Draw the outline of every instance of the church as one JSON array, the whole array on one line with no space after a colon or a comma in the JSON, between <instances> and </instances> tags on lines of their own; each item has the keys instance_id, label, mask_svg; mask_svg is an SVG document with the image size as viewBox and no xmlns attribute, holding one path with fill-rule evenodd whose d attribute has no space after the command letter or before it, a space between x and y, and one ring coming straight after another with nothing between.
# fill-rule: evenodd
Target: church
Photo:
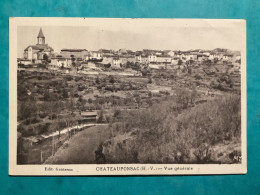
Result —
<instances>
[{"instance_id":1,"label":"church","mask_svg":"<svg viewBox=\"0 0 260 195\"><path fill-rule=\"evenodd\" d=\"M45 37L41 28L40 27L39 35L38 33L37 40L37 44L35 45L29 45L24 51L24 58L33 62L35 62L39 60L44 60L53 58L54 52L53 48L49 46L49 45L45 43Z\"/></svg>"}]
</instances>

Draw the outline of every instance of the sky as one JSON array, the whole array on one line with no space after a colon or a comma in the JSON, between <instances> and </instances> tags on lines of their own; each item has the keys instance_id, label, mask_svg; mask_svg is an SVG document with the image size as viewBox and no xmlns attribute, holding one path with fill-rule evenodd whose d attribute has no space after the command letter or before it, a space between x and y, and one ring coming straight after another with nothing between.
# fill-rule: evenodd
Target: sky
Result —
<instances>
[{"instance_id":1,"label":"sky","mask_svg":"<svg viewBox=\"0 0 260 195\"><path fill-rule=\"evenodd\" d=\"M45 42L54 49L55 53L59 53L61 49L85 49L89 50L110 49L116 50L124 48L133 50L133 51L145 49L172 50L208 49L223 48L241 51L245 38L245 24L238 20L193 20L155 19L105 19L95 19L77 23L77 19L72 21L63 23L48 24L45 20L41 25L40 21L31 25L19 25L17 28L17 41L18 57L22 57L24 49L30 45L35 45L37 42L37 36L41 27L45 38Z\"/></svg>"}]
</instances>

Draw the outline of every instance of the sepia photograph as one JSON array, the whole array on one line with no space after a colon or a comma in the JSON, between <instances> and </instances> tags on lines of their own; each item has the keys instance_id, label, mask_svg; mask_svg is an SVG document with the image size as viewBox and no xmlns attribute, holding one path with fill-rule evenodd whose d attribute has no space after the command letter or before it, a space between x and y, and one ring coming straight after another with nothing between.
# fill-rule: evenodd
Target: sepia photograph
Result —
<instances>
[{"instance_id":1,"label":"sepia photograph","mask_svg":"<svg viewBox=\"0 0 260 195\"><path fill-rule=\"evenodd\" d=\"M246 144L246 20L186 19L142 19L98 18L9 18L10 47L9 66L10 87L9 100L9 175L134 175L245 174L247 161Z\"/></svg>"}]
</instances>

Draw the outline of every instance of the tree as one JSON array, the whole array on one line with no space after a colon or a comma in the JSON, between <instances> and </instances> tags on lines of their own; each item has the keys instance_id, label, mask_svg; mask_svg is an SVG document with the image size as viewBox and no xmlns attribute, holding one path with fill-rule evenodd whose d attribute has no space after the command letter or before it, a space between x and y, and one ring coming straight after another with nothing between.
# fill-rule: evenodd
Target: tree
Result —
<instances>
[{"instance_id":1,"label":"tree","mask_svg":"<svg viewBox=\"0 0 260 195\"><path fill-rule=\"evenodd\" d=\"M192 104L196 98L198 94L197 91L196 87L194 87L191 93L191 99L190 97L191 102L190 100L191 104Z\"/></svg>"},{"instance_id":2,"label":"tree","mask_svg":"<svg viewBox=\"0 0 260 195\"><path fill-rule=\"evenodd\" d=\"M182 108L184 109L188 107L190 95L186 89L178 89L176 92L177 98L176 100L178 105Z\"/></svg>"},{"instance_id":3,"label":"tree","mask_svg":"<svg viewBox=\"0 0 260 195\"><path fill-rule=\"evenodd\" d=\"M133 87L131 82L129 80L128 86L129 84L130 89L132 90Z\"/></svg>"},{"instance_id":4,"label":"tree","mask_svg":"<svg viewBox=\"0 0 260 195\"><path fill-rule=\"evenodd\" d=\"M140 107L142 103L140 96L138 96L140 95L136 96L135 101L136 99L136 103L138 104L138 107Z\"/></svg>"},{"instance_id":5,"label":"tree","mask_svg":"<svg viewBox=\"0 0 260 195\"><path fill-rule=\"evenodd\" d=\"M148 72L146 69L144 69L141 71L142 75L143 76L147 76Z\"/></svg>"},{"instance_id":6,"label":"tree","mask_svg":"<svg viewBox=\"0 0 260 195\"><path fill-rule=\"evenodd\" d=\"M89 104L89 109L90 111L90 106L93 102L94 101L90 98L87 100Z\"/></svg>"},{"instance_id":7,"label":"tree","mask_svg":"<svg viewBox=\"0 0 260 195\"><path fill-rule=\"evenodd\" d=\"M190 68L188 68L188 74L190 74L191 76L192 70L191 68Z\"/></svg>"},{"instance_id":8,"label":"tree","mask_svg":"<svg viewBox=\"0 0 260 195\"><path fill-rule=\"evenodd\" d=\"M100 84L100 80L99 77L97 77L95 82L97 83L95 84Z\"/></svg>"},{"instance_id":9,"label":"tree","mask_svg":"<svg viewBox=\"0 0 260 195\"><path fill-rule=\"evenodd\" d=\"M152 80L150 76L148 82L150 85L152 82Z\"/></svg>"},{"instance_id":10,"label":"tree","mask_svg":"<svg viewBox=\"0 0 260 195\"><path fill-rule=\"evenodd\" d=\"M120 115L121 111L117 109L114 111L114 117L116 117Z\"/></svg>"},{"instance_id":11,"label":"tree","mask_svg":"<svg viewBox=\"0 0 260 195\"><path fill-rule=\"evenodd\" d=\"M211 66L212 63L211 60L208 59L208 60L203 61L203 64L210 66Z\"/></svg>"},{"instance_id":12,"label":"tree","mask_svg":"<svg viewBox=\"0 0 260 195\"><path fill-rule=\"evenodd\" d=\"M146 102L149 106L150 108L153 104L151 99L147 99Z\"/></svg>"},{"instance_id":13,"label":"tree","mask_svg":"<svg viewBox=\"0 0 260 195\"><path fill-rule=\"evenodd\" d=\"M105 69L106 68L110 68L111 66L110 62L109 64L104 64Z\"/></svg>"},{"instance_id":14,"label":"tree","mask_svg":"<svg viewBox=\"0 0 260 195\"><path fill-rule=\"evenodd\" d=\"M98 118L97 122L100 123L104 121L104 111L102 108L98 114Z\"/></svg>"},{"instance_id":15,"label":"tree","mask_svg":"<svg viewBox=\"0 0 260 195\"><path fill-rule=\"evenodd\" d=\"M105 101L103 98L99 98L98 103L102 105L106 102Z\"/></svg>"},{"instance_id":16,"label":"tree","mask_svg":"<svg viewBox=\"0 0 260 195\"><path fill-rule=\"evenodd\" d=\"M56 114L57 110L58 109L59 109L57 104L55 103L57 102L51 101L50 101L45 104L47 108L47 113L49 114L50 120L54 120L52 119L57 116L54 115L54 111Z\"/></svg>"},{"instance_id":17,"label":"tree","mask_svg":"<svg viewBox=\"0 0 260 195\"><path fill-rule=\"evenodd\" d=\"M112 104L113 106L117 106L118 104L118 103L117 99L113 98L112 100Z\"/></svg>"},{"instance_id":18,"label":"tree","mask_svg":"<svg viewBox=\"0 0 260 195\"><path fill-rule=\"evenodd\" d=\"M50 60L49 61L49 56L46 54L43 55L43 60L44 66L41 67L45 68L47 64L48 64Z\"/></svg>"},{"instance_id":19,"label":"tree","mask_svg":"<svg viewBox=\"0 0 260 195\"><path fill-rule=\"evenodd\" d=\"M197 74L194 76L196 80L200 80L202 77L198 74Z\"/></svg>"},{"instance_id":20,"label":"tree","mask_svg":"<svg viewBox=\"0 0 260 195\"><path fill-rule=\"evenodd\" d=\"M178 65L182 65L183 63L183 61L182 60L178 60Z\"/></svg>"},{"instance_id":21,"label":"tree","mask_svg":"<svg viewBox=\"0 0 260 195\"><path fill-rule=\"evenodd\" d=\"M76 97L74 96L77 94L77 90L74 85L73 88L70 88L70 98Z\"/></svg>"},{"instance_id":22,"label":"tree","mask_svg":"<svg viewBox=\"0 0 260 195\"><path fill-rule=\"evenodd\" d=\"M70 114L74 113L74 106L75 104L72 98L71 98L65 102L65 106Z\"/></svg>"},{"instance_id":23,"label":"tree","mask_svg":"<svg viewBox=\"0 0 260 195\"><path fill-rule=\"evenodd\" d=\"M110 83L114 83L115 81L114 76L110 75L109 77L109 81Z\"/></svg>"},{"instance_id":24,"label":"tree","mask_svg":"<svg viewBox=\"0 0 260 195\"><path fill-rule=\"evenodd\" d=\"M218 60L219 62L218 58L214 58L214 64L217 64Z\"/></svg>"},{"instance_id":25,"label":"tree","mask_svg":"<svg viewBox=\"0 0 260 195\"><path fill-rule=\"evenodd\" d=\"M241 59L236 60L236 64L237 63L241 64Z\"/></svg>"},{"instance_id":26,"label":"tree","mask_svg":"<svg viewBox=\"0 0 260 195\"><path fill-rule=\"evenodd\" d=\"M81 95L79 95L78 101L81 103L83 100L83 96Z\"/></svg>"},{"instance_id":27,"label":"tree","mask_svg":"<svg viewBox=\"0 0 260 195\"><path fill-rule=\"evenodd\" d=\"M71 55L72 65L75 66L76 65L75 61L76 59L74 55Z\"/></svg>"},{"instance_id":28,"label":"tree","mask_svg":"<svg viewBox=\"0 0 260 195\"><path fill-rule=\"evenodd\" d=\"M28 98L27 90L26 87L22 86L23 85L18 85L18 91L17 89L18 98L19 100L23 100L27 98Z\"/></svg>"},{"instance_id":29,"label":"tree","mask_svg":"<svg viewBox=\"0 0 260 195\"><path fill-rule=\"evenodd\" d=\"M65 89L63 89L62 94L63 99L64 98L68 98L69 96L68 95L68 91Z\"/></svg>"},{"instance_id":30,"label":"tree","mask_svg":"<svg viewBox=\"0 0 260 195\"><path fill-rule=\"evenodd\" d=\"M90 97L88 100L89 105L90 103L91 105L93 101Z\"/></svg>"},{"instance_id":31,"label":"tree","mask_svg":"<svg viewBox=\"0 0 260 195\"><path fill-rule=\"evenodd\" d=\"M46 90L44 94L44 101L49 101L51 96L48 90Z\"/></svg>"},{"instance_id":32,"label":"tree","mask_svg":"<svg viewBox=\"0 0 260 195\"><path fill-rule=\"evenodd\" d=\"M19 113L22 119L26 119L26 120L30 125L33 117L36 118L37 116L37 107L35 106L35 102L33 101L24 101L26 102L21 102L21 106L19 108Z\"/></svg>"},{"instance_id":33,"label":"tree","mask_svg":"<svg viewBox=\"0 0 260 195\"><path fill-rule=\"evenodd\" d=\"M131 103L132 99L128 97L124 99L124 104L127 105L130 103Z\"/></svg>"}]
</instances>

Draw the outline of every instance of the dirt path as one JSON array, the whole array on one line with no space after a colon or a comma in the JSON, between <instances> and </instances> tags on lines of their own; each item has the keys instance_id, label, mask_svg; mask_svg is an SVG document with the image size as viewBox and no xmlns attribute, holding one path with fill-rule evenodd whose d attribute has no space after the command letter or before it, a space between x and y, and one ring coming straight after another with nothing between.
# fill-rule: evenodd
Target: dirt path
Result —
<instances>
[{"instance_id":1,"label":"dirt path","mask_svg":"<svg viewBox=\"0 0 260 195\"><path fill-rule=\"evenodd\" d=\"M88 164L95 163L95 151L98 147L100 143L108 139L109 139L110 133L107 129L107 125L102 125L104 126L99 126L91 127L83 131L78 133L65 143L63 145L55 154L55 155L50 157L46 160L44 164Z\"/></svg>"}]
</instances>

